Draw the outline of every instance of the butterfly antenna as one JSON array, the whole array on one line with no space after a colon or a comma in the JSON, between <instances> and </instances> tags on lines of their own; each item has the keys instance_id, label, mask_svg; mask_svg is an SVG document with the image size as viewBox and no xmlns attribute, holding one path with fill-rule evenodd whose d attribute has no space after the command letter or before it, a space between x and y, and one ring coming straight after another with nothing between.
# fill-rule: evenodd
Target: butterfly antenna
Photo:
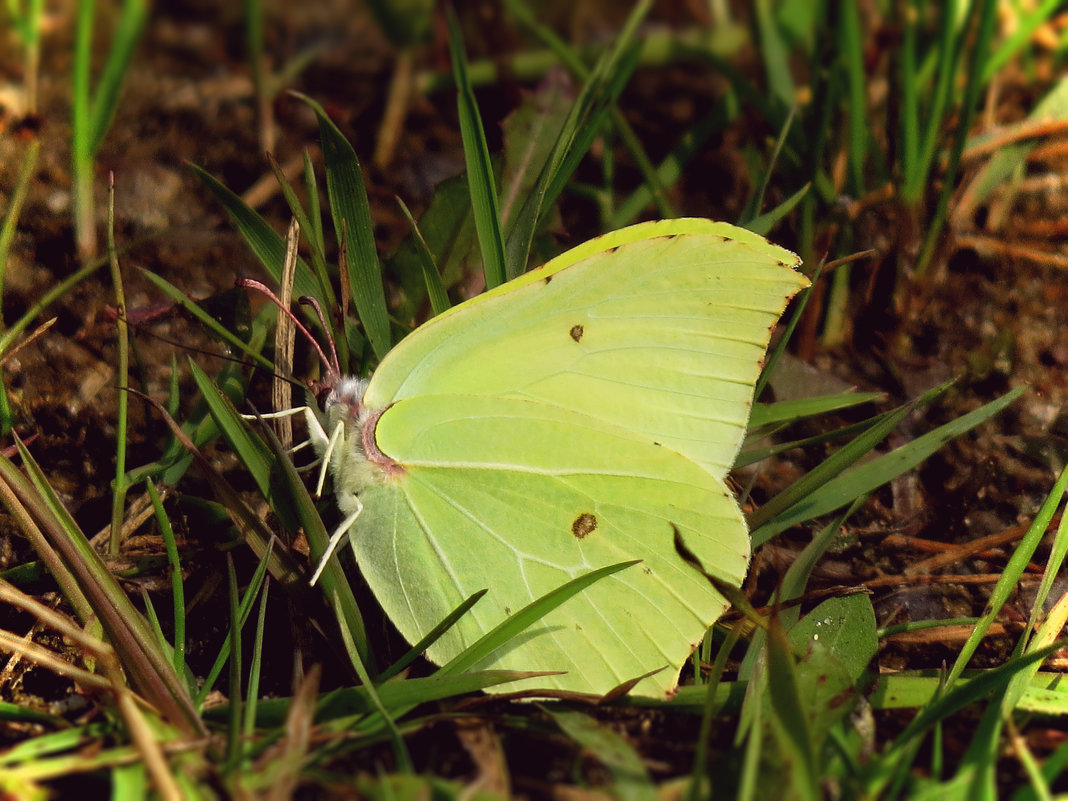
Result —
<instances>
[{"instance_id":1,"label":"butterfly antenna","mask_svg":"<svg viewBox=\"0 0 1068 801\"><path fill-rule=\"evenodd\" d=\"M329 334L330 330L327 324L324 313L319 303L314 297L308 296L302 296L297 300L303 305L311 306L314 310L324 330ZM332 360L328 365L333 371L336 376L340 376L341 372L335 340L332 336L328 336L328 343L330 348Z\"/></svg>"},{"instance_id":2,"label":"butterfly antenna","mask_svg":"<svg viewBox=\"0 0 1068 801\"><path fill-rule=\"evenodd\" d=\"M293 313L289 308L285 306L273 291L265 284L255 279L247 278L238 278L235 282L236 286L261 292L269 298L296 326L311 343L326 368L340 374L335 346L331 338L330 345L333 356L332 361L328 358L316 339L299 319ZM315 306L325 330L329 330L326 326L324 318L316 302Z\"/></svg>"}]
</instances>

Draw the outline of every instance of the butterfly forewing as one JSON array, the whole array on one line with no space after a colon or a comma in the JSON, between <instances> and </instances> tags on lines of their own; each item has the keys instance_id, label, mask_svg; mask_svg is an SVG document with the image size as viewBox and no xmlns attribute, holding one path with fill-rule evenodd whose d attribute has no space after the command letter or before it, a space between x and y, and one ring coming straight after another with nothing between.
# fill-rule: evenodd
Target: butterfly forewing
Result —
<instances>
[{"instance_id":1,"label":"butterfly forewing","mask_svg":"<svg viewBox=\"0 0 1068 801\"><path fill-rule=\"evenodd\" d=\"M723 478L733 462L745 432L755 383L771 331L788 298L804 283L804 278L783 263L792 254L764 243L764 248L706 233L639 238L559 269L547 264L541 280L529 279L507 292L498 291L456 308L419 329L385 359L373 378L366 399L373 407L429 393L493 395L532 399L609 421L670 447Z\"/></svg>"}]
</instances>

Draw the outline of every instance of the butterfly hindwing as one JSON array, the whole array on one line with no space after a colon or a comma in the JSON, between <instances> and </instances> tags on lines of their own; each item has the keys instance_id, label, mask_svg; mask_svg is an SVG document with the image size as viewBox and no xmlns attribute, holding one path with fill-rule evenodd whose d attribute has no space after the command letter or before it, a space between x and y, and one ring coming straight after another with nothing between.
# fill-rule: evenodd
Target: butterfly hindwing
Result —
<instances>
[{"instance_id":1,"label":"butterfly hindwing","mask_svg":"<svg viewBox=\"0 0 1068 801\"><path fill-rule=\"evenodd\" d=\"M404 466L403 472L362 493L364 509L350 538L362 571L386 612L409 641L418 640L466 597L487 586L491 590L428 654L434 662L446 662L512 613L571 579L605 565L641 558L642 563L605 578L546 617L509 648L480 667L569 671L539 683L564 689L603 692L621 682L661 667L669 668L642 683L637 691L661 696L673 687L683 660L727 604L705 579L674 552L674 530L682 533L689 547L727 582L739 584L748 564L749 542L737 504L722 482L676 453L608 424L531 401L470 396L422 396L397 403L378 421L378 445Z\"/></svg>"}]
</instances>

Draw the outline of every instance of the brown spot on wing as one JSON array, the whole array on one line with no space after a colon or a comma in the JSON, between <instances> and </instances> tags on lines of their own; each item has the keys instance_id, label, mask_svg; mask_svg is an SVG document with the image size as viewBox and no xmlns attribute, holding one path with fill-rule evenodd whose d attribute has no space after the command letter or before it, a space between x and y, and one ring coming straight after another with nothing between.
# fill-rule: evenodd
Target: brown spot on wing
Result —
<instances>
[{"instance_id":1,"label":"brown spot on wing","mask_svg":"<svg viewBox=\"0 0 1068 801\"><path fill-rule=\"evenodd\" d=\"M583 539L591 533L596 530L598 523L597 518L592 513L582 513L572 522L572 534L579 539Z\"/></svg>"},{"instance_id":2,"label":"brown spot on wing","mask_svg":"<svg viewBox=\"0 0 1068 801\"><path fill-rule=\"evenodd\" d=\"M584 326L580 324L576 324L571 327L569 333L570 337L576 342L580 342L584 334Z\"/></svg>"}]
</instances>

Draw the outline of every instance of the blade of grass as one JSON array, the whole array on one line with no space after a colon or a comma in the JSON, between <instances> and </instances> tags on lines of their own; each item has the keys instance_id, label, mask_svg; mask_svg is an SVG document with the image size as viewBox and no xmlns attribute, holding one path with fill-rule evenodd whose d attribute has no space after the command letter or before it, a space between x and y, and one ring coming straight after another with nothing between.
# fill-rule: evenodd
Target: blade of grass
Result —
<instances>
[{"instance_id":1,"label":"blade of grass","mask_svg":"<svg viewBox=\"0 0 1068 801\"><path fill-rule=\"evenodd\" d=\"M307 490L290 459L269 427L265 427L264 431L275 460L278 489L284 490L292 506L290 511L285 504L272 504L281 518L284 513L300 522L309 543L309 555L313 564L319 564L330 538ZM337 618L339 628L354 642L360 663L375 666L374 652L367 634L362 614L340 560L335 558L326 564L317 583L334 610L340 613ZM305 582L301 587L310 594L311 590Z\"/></svg>"},{"instance_id":2,"label":"blade of grass","mask_svg":"<svg viewBox=\"0 0 1068 801\"><path fill-rule=\"evenodd\" d=\"M988 632L997 616L1013 594L1022 575L1044 535L1068 487L1068 468L1061 472L1057 482L1022 539L1014 550L990 596L983 613L968 639L958 654L947 676L946 683L951 686L962 673Z\"/></svg>"},{"instance_id":3,"label":"blade of grass","mask_svg":"<svg viewBox=\"0 0 1068 801\"><path fill-rule=\"evenodd\" d=\"M867 190L865 175L869 137L869 114L867 97L869 81L864 64L865 41L861 26L858 6L852 2L839 5L840 21L838 32L839 45L842 55L847 84L846 90L849 132L848 154L850 174L850 192L857 197L863 196Z\"/></svg>"},{"instance_id":4,"label":"blade of grass","mask_svg":"<svg viewBox=\"0 0 1068 801\"><path fill-rule=\"evenodd\" d=\"M3 300L3 290L11 245L16 235L18 223L28 192L30 183L35 173L40 147L40 139L34 139L28 146L21 160L19 171L0 230L0 300ZM3 319L0 315L0 326L3 326Z\"/></svg>"},{"instance_id":5,"label":"blade of grass","mask_svg":"<svg viewBox=\"0 0 1068 801\"><path fill-rule=\"evenodd\" d=\"M285 255L285 240L254 210L237 195L196 164L188 163L186 165L218 201L261 264L277 285L280 281ZM294 281L294 290L297 295L306 295L314 297L326 308L333 306L332 297L322 295L318 280L305 262L299 258Z\"/></svg>"},{"instance_id":6,"label":"blade of grass","mask_svg":"<svg viewBox=\"0 0 1068 801\"><path fill-rule=\"evenodd\" d=\"M561 604L597 581L611 574L638 564L640 559L607 566L584 574L571 580L517 611L437 671L435 675L448 675L468 670Z\"/></svg>"},{"instance_id":7,"label":"blade of grass","mask_svg":"<svg viewBox=\"0 0 1068 801\"><path fill-rule=\"evenodd\" d=\"M148 15L148 4L143 0L126 0L119 16L118 26L108 49L108 56L93 97L91 86L91 67L95 10L95 0L85 0L77 5L72 82L72 176L75 236L80 261L86 262L93 257L97 242L93 206L94 161L100 146L113 120L121 88Z\"/></svg>"},{"instance_id":8,"label":"blade of grass","mask_svg":"<svg viewBox=\"0 0 1068 801\"><path fill-rule=\"evenodd\" d=\"M398 197L397 201L404 215L412 228L412 239L424 279L433 314L438 315L449 309L451 304L430 250L419 229L418 225L404 201Z\"/></svg>"},{"instance_id":9,"label":"blade of grass","mask_svg":"<svg viewBox=\"0 0 1068 801\"><path fill-rule=\"evenodd\" d=\"M635 44L639 25L651 8L651 0L641 0L635 6L612 46L601 57L575 102L533 190L527 195L519 212L509 219L506 247L506 263L509 279L521 274L525 269L532 241L542 215L554 202L601 130L607 111L618 96L637 63L639 54Z\"/></svg>"},{"instance_id":10,"label":"blade of grass","mask_svg":"<svg viewBox=\"0 0 1068 801\"><path fill-rule=\"evenodd\" d=\"M905 445L823 483L806 497L752 533L754 546L762 544L778 533L795 524L831 512L920 464L947 442L973 428L1004 409L1027 390L1022 386L983 406L933 430ZM863 434L858 440L867 438Z\"/></svg>"},{"instance_id":11,"label":"blade of grass","mask_svg":"<svg viewBox=\"0 0 1068 801\"><path fill-rule=\"evenodd\" d=\"M485 595L488 590L484 589L473 594L462 602L428 633L416 643L399 659L382 672L376 680L379 684L398 674L423 654L431 644L441 637L444 633Z\"/></svg>"},{"instance_id":12,"label":"blade of grass","mask_svg":"<svg viewBox=\"0 0 1068 801\"><path fill-rule=\"evenodd\" d=\"M666 185L661 179L660 173L652 164L636 133L618 106L612 103L609 108L613 128L623 144L630 153L643 181L642 185L650 202L656 205L659 217L672 218L677 216L667 197ZM508 0L507 6L510 13L533 35L545 43L572 75L586 85L590 80L590 73L578 53L561 38L548 26L539 21L521 0ZM624 223L614 227L622 227Z\"/></svg>"},{"instance_id":13,"label":"blade of grass","mask_svg":"<svg viewBox=\"0 0 1068 801\"><path fill-rule=\"evenodd\" d=\"M467 71L466 58L461 30L454 11L449 7L447 11L450 53L457 87L458 113L474 221L479 241L487 289L491 289L505 282L511 273L506 270L505 248L496 183L480 114Z\"/></svg>"},{"instance_id":14,"label":"blade of grass","mask_svg":"<svg viewBox=\"0 0 1068 801\"><path fill-rule=\"evenodd\" d=\"M814 738L802 698L793 648L780 621L773 615L769 629L767 643L767 688L772 710L770 721L776 740L791 768L791 792L804 801L818 801L824 797L819 786L821 773L814 750Z\"/></svg>"},{"instance_id":15,"label":"blade of grass","mask_svg":"<svg viewBox=\"0 0 1068 801\"><path fill-rule=\"evenodd\" d=\"M764 170L762 179L759 187L753 194L739 218L739 225L766 236L768 230L757 231L751 227L752 221L758 218L760 211L763 206L764 201L774 168L785 145L796 115L796 104L792 105L769 156L768 167Z\"/></svg>"},{"instance_id":16,"label":"blade of grass","mask_svg":"<svg viewBox=\"0 0 1068 801\"><path fill-rule=\"evenodd\" d=\"M374 229L362 171L356 154L351 145L319 104L311 98L300 93L291 92L310 106L317 115L326 171L327 191L337 240L344 245L346 264L342 265L348 275L349 289L365 334L376 357L380 360L390 349L392 342L380 265L374 238Z\"/></svg>"},{"instance_id":17,"label":"blade of grass","mask_svg":"<svg viewBox=\"0 0 1068 801\"><path fill-rule=\"evenodd\" d=\"M656 183L644 183L619 204L608 223L608 230L616 230L633 223L638 217L654 200L654 185L658 184L664 187L674 186L682 177L683 169L710 139L714 134L723 130L727 123L727 112L725 102L720 102L696 123L684 132L678 143L656 169Z\"/></svg>"},{"instance_id":18,"label":"blade of grass","mask_svg":"<svg viewBox=\"0 0 1068 801\"><path fill-rule=\"evenodd\" d=\"M3 329L2 305L4 294L4 283L7 270L10 248L16 234L18 221L28 192L30 181L35 173L40 147L40 140L34 139L28 147L22 161L10 201L0 229L0 330ZM5 383L0 373L0 436L6 436L12 430L13 419Z\"/></svg>"},{"instance_id":19,"label":"blade of grass","mask_svg":"<svg viewBox=\"0 0 1068 801\"><path fill-rule=\"evenodd\" d=\"M754 537L759 536L759 540L754 539L754 546L762 544L781 530L777 528L781 515L808 496L812 492L828 483L845 470L854 465L888 435L915 407L915 401L876 418L868 428L787 489L775 496L748 517Z\"/></svg>"},{"instance_id":20,"label":"blade of grass","mask_svg":"<svg viewBox=\"0 0 1068 801\"><path fill-rule=\"evenodd\" d=\"M242 632L266 578L273 549L269 547L268 551L260 559L243 596L239 596L236 610L231 609L230 616L231 624L212 666L204 678L196 695L195 701L198 708L202 708L205 701L225 667L230 663L233 652L231 640L236 630L239 638ZM240 680L231 686L235 688L230 698L240 698Z\"/></svg>"},{"instance_id":21,"label":"blade of grass","mask_svg":"<svg viewBox=\"0 0 1068 801\"><path fill-rule=\"evenodd\" d=\"M759 37L761 55L764 61L765 72L772 96L786 109L795 105L796 91L789 62L790 55L781 36L774 14L774 9L769 0L757 0L754 6L754 15Z\"/></svg>"},{"instance_id":22,"label":"blade of grass","mask_svg":"<svg viewBox=\"0 0 1068 801\"><path fill-rule=\"evenodd\" d=\"M234 523L245 542L259 558L268 558L271 575L284 586L286 590L298 596L308 597L311 593L303 580L303 573L288 553L280 549L271 549L271 542L276 538L257 514L253 512L211 461L205 456L160 404L149 398L141 396L148 403L154 407L170 428L173 434L192 455L199 466L210 479L211 488ZM215 392L204 394L206 398L213 398L213 402L223 406L228 402L222 394L211 385ZM229 414L236 416L232 408L226 407Z\"/></svg>"},{"instance_id":23,"label":"blade of grass","mask_svg":"<svg viewBox=\"0 0 1068 801\"><path fill-rule=\"evenodd\" d=\"M303 232L310 248L314 275L318 282L321 297L326 298L328 307L334 306L336 302L330 281L325 258L325 252L321 233L321 221L313 222L311 216L304 209L295 191L286 178L281 166L273 156L268 153L268 160L277 182L286 200L292 215L299 225L299 230ZM305 172L311 167L305 150ZM312 180L314 189L314 172L312 172ZM278 283L282 285L281 275ZM283 257L283 267L286 262ZM313 228L313 224L319 227Z\"/></svg>"},{"instance_id":24,"label":"blade of grass","mask_svg":"<svg viewBox=\"0 0 1068 801\"><path fill-rule=\"evenodd\" d=\"M388 735L392 746L394 757L402 774L409 775L414 773L414 766L406 745L390 710L386 707L378 693L367 666L364 662L348 627L341 626L339 630L346 650L363 686L367 690L367 695ZM343 613L338 596L331 597L337 618L342 619Z\"/></svg>"},{"instance_id":25,"label":"blade of grass","mask_svg":"<svg viewBox=\"0 0 1068 801\"><path fill-rule=\"evenodd\" d=\"M542 711L549 716L562 732L605 766L613 780L612 795L625 801L655 801L657 797L656 789L642 760L631 745L620 735L607 728L588 715L578 711L541 706Z\"/></svg>"},{"instance_id":26,"label":"blade of grass","mask_svg":"<svg viewBox=\"0 0 1068 801\"><path fill-rule=\"evenodd\" d=\"M241 753L241 723L244 707L245 695L242 689L243 658L242 643L242 633L246 618L241 617L239 600L240 594L232 554L228 553L226 558L227 574L227 594L230 625L227 638L229 649L219 652L227 654L229 695L230 699L226 740L226 752L224 760L227 772L233 772ZM247 594L253 602L262 585L258 585L255 595L251 592Z\"/></svg>"},{"instance_id":27,"label":"blade of grass","mask_svg":"<svg viewBox=\"0 0 1068 801\"><path fill-rule=\"evenodd\" d=\"M783 423L793 423L804 419L836 412L885 399L885 393L849 391L841 394L781 401L770 404L755 404L749 427L752 432L766 426L773 426ZM870 420L859 425L866 427Z\"/></svg>"},{"instance_id":28,"label":"blade of grass","mask_svg":"<svg viewBox=\"0 0 1068 801\"><path fill-rule=\"evenodd\" d=\"M185 674L186 635L186 609L182 573L175 535L168 516L165 511L158 491L151 480L146 480L146 489L152 503L164 543L170 569L174 626L173 639L173 664L176 673Z\"/></svg>"},{"instance_id":29,"label":"blade of grass","mask_svg":"<svg viewBox=\"0 0 1068 801\"><path fill-rule=\"evenodd\" d=\"M1033 35L1037 29L1051 19L1061 6L1058 0L1044 0L1037 7L1020 6L1015 10L1012 27L993 54L984 60L981 80L984 85L989 83L1012 57L1021 51L1032 39Z\"/></svg>"},{"instance_id":30,"label":"blade of grass","mask_svg":"<svg viewBox=\"0 0 1068 801\"><path fill-rule=\"evenodd\" d=\"M116 310L117 355L118 361L116 379L119 389L129 386L129 365L130 345L124 286L114 239L114 173L109 175L107 234L107 253L115 296ZM115 476L112 489L112 507L109 551L113 556L119 554L127 490L126 475L126 459L128 411L129 398L126 392L120 391L118 395L118 404L116 422L116 455Z\"/></svg>"},{"instance_id":31,"label":"blade of grass","mask_svg":"<svg viewBox=\"0 0 1068 801\"><path fill-rule=\"evenodd\" d=\"M397 719L402 714L401 709L412 709L423 704L479 691L487 687L520 680L543 674L520 671L495 671L464 672L456 675L413 678L399 678L377 685L376 689L383 706ZM342 731L349 735L358 732L363 736L372 730L368 716L376 711L365 686L355 686L326 691L315 700L315 723L327 731ZM291 707L292 700L287 698L269 698L258 701L257 722L258 727L271 728L282 724ZM217 723L225 720L226 710L224 705L204 711L206 721ZM0 765L4 765L6 752L0 755Z\"/></svg>"},{"instance_id":32,"label":"blade of grass","mask_svg":"<svg viewBox=\"0 0 1068 801\"><path fill-rule=\"evenodd\" d=\"M42 294L38 300L10 327L6 329L0 339L0 356L6 354L11 347L15 339L27 328L51 305L68 294L72 288L108 263L107 257L95 259L82 267L72 274Z\"/></svg>"},{"instance_id":33,"label":"blade of grass","mask_svg":"<svg viewBox=\"0 0 1068 801\"><path fill-rule=\"evenodd\" d=\"M179 289L162 277L147 270L140 271L144 277L179 305L199 322L212 334L245 355L260 366L272 371L274 366L271 361L227 329L216 320L195 301Z\"/></svg>"},{"instance_id":34,"label":"blade of grass","mask_svg":"<svg viewBox=\"0 0 1068 801\"><path fill-rule=\"evenodd\" d=\"M0 498L11 513L24 522L23 529L31 538L45 543L47 547L39 551L83 622L96 616L118 654L124 669L137 689L173 724L189 734L204 735L205 730L181 679L174 671L168 656L157 645L153 632L59 500L30 454L16 437L22 460L33 481L32 486L5 456L0 455Z\"/></svg>"},{"instance_id":35,"label":"blade of grass","mask_svg":"<svg viewBox=\"0 0 1068 801\"><path fill-rule=\"evenodd\" d=\"M941 238L951 198L956 191L956 179L968 134L983 85L983 64L988 57L997 15L997 0L983 0L975 12L978 16L976 37L971 47L971 61L966 72L967 78L958 122L955 129L953 142L943 178L941 191L933 217L927 221L925 237L917 258L915 270L918 277L924 277L930 261Z\"/></svg>"},{"instance_id":36,"label":"blade of grass","mask_svg":"<svg viewBox=\"0 0 1068 801\"><path fill-rule=\"evenodd\" d=\"M93 98L89 126L89 149L94 159L113 121L123 84L148 18L150 8L146 0L125 0L118 19L118 24L108 50L108 55Z\"/></svg>"}]
</instances>

